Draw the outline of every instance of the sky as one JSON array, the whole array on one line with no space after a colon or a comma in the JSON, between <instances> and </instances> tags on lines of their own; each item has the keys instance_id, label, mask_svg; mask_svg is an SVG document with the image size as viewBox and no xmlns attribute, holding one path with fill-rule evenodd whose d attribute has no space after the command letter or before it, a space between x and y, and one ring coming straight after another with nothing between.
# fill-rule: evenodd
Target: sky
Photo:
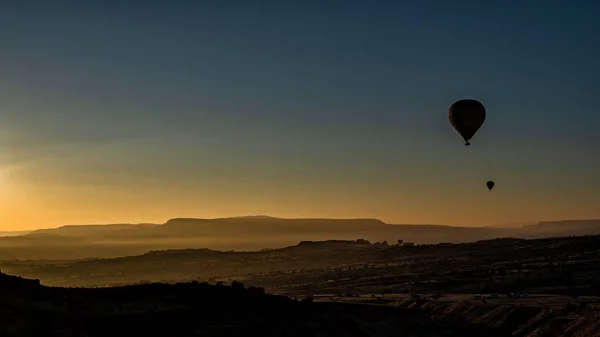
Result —
<instances>
[{"instance_id":1,"label":"sky","mask_svg":"<svg viewBox=\"0 0 600 337\"><path fill-rule=\"evenodd\" d=\"M22 1L0 3L0 231L54 227L67 224L163 222L174 217L219 217L262 214L285 217L377 218L392 224L438 224L475 226L548 220L600 218L600 95L600 3L596 1L313 1L156 1L117 1ZM487 120L467 148L448 120L448 106L462 98L479 99L487 109ZM485 186L487 179L497 182L492 193Z\"/></svg>"}]
</instances>

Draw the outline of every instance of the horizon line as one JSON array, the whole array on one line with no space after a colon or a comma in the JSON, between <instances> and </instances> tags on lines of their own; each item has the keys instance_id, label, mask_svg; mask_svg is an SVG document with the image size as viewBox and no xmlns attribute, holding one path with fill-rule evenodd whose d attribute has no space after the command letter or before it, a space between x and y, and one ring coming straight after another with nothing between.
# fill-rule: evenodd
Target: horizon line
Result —
<instances>
[{"instance_id":1,"label":"horizon line","mask_svg":"<svg viewBox=\"0 0 600 337\"><path fill-rule=\"evenodd\" d=\"M393 226L431 226L444 227L467 228L479 228L502 227L521 227L526 225L539 224L545 222L585 221L600 221L600 219L592 219L588 218L578 219L567 219L543 220L491 225L468 226L460 225L441 224L421 223L390 223L377 218L353 217L348 218L306 217L280 217L264 215L246 215L223 217L208 218L198 217L175 217L169 218L162 223L144 222L135 223L131 222L96 223L68 224L60 225L56 227L16 230L1 230L0 233L28 233L42 230L57 229L67 227L94 226L129 225L133 226L152 225L164 225L173 220L223 220L232 219L255 218L287 220L372 220L381 222L383 224Z\"/></svg>"}]
</instances>

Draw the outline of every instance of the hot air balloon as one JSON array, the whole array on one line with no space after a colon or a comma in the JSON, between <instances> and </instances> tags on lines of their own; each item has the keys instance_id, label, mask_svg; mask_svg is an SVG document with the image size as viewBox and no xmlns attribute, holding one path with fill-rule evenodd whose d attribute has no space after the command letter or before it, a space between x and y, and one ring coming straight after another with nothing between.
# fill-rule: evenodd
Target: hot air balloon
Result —
<instances>
[{"instance_id":1,"label":"hot air balloon","mask_svg":"<svg viewBox=\"0 0 600 337\"><path fill-rule=\"evenodd\" d=\"M482 103L476 100L470 99L462 99L452 104L449 109L449 118L450 122L454 128L461 136L465 141L465 146L469 146L471 139L484 123L486 116L486 110Z\"/></svg>"},{"instance_id":2,"label":"hot air balloon","mask_svg":"<svg viewBox=\"0 0 600 337\"><path fill-rule=\"evenodd\" d=\"M494 181L487 181L486 185L490 192L492 190L495 184Z\"/></svg>"}]
</instances>

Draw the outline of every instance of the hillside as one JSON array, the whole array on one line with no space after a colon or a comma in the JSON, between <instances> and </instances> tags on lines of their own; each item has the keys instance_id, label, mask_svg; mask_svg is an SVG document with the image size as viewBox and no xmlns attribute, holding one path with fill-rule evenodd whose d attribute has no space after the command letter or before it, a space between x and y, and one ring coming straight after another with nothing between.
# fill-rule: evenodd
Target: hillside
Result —
<instances>
[{"instance_id":1,"label":"hillside","mask_svg":"<svg viewBox=\"0 0 600 337\"><path fill-rule=\"evenodd\" d=\"M29 233L33 231L0 231L0 237L16 236L28 234Z\"/></svg>"},{"instance_id":2,"label":"hillside","mask_svg":"<svg viewBox=\"0 0 600 337\"><path fill-rule=\"evenodd\" d=\"M469 294L480 292L508 293L525 291L532 294L548 294L574 296L600 296L600 235L541 239L499 239L460 244L444 244L409 247L367 242L363 240L345 241L304 242L286 248L249 252L221 251L199 249L152 251L142 255L118 258L71 261L4 261L0 265L4 271L30 278L40 279L43 284L57 286L108 286L141 282L172 282L198 280L226 281L241 280L250 285L262 287L273 293L290 295L321 294L343 294L350 292L357 294L378 294L382 292L404 294L411 292Z\"/></svg>"},{"instance_id":3,"label":"hillside","mask_svg":"<svg viewBox=\"0 0 600 337\"><path fill-rule=\"evenodd\" d=\"M153 250L197 248L206 248L222 250L259 250L263 248L279 248L292 245L305 240L320 241L332 239L351 240L358 238L366 238L372 241L383 241L394 242L398 239L424 244L444 242L456 243L492 239L500 237L535 238L575 235L600 234L600 220L581 220L550 222L542 222L538 224L518 227L458 227L435 225L396 225L388 224L376 219L285 219L262 216L213 219L188 219L184 218L172 219L163 224L129 224L64 226L59 228L39 230L17 236L0 237L0 260L21 259L77 259L99 257L115 257L137 255Z\"/></svg>"},{"instance_id":4,"label":"hillside","mask_svg":"<svg viewBox=\"0 0 600 337\"><path fill-rule=\"evenodd\" d=\"M563 305L554 308L542 305L509 302L499 303L486 303L472 300L444 301L423 298L419 299L341 299L337 302L296 300L281 296L267 295L262 288L247 287L236 281L230 286L211 286L205 283L151 284L111 288L87 289L47 288L34 281L0 273L0 335L7 337L110 336L308 336L349 336L366 337L409 336L418 337L441 336L539 337L554 336L575 336L596 337L600 335L600 315L596 305L583 302Z\"/></svg>"}]
</instances>

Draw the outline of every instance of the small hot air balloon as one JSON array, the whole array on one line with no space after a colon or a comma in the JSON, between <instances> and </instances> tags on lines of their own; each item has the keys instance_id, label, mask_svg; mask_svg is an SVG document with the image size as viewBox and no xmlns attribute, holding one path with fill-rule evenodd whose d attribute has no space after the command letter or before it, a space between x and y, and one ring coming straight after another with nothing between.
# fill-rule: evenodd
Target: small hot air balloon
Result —
<instances>
[{"instance_id":1,"label":"small hot air balloon","mask_svg":"<svg viewBox=\"0 0 600 337\"><path fill-rule=\"evenodd\" d=\"M494 181L487 181L486 185L490 192L492 190L495 184Z\"/></svg>"},{"instance_id":2,"label":"small hot air balloon","mask_svg":"<svg viewBox=\"0 0 600 337\"><path fill-rule=\"evenodd\" d=\"M462 99L452 104L449 109L449 118L450 122L454 128L461 136L465 142L465 146L469 146L471 139L484 123L486 116L486 110L483 104L477 100L469 99Z\"/></svg>"}]
</instances>

